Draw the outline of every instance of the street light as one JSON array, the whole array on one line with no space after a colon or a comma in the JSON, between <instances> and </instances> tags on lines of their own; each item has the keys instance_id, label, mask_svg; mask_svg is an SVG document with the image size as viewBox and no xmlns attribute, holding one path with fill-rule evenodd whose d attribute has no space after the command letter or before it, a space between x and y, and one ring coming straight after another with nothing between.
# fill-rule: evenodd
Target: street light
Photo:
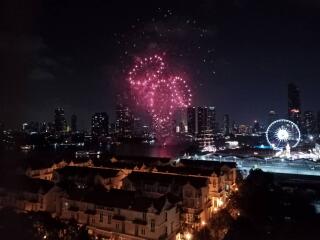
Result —
<instances>
[{"instance_id":1,"label":"street light","mask_svg":"<svg viewBox=\"0 0 320 240\"><path fill-rule=\"evenodd\" d=\"M223 200L219 198L217 201L218 207L220 207L224 204Z\"/></svg>"},{"instance_id":2,"label":"street light","mask_svg":"<svg viewBox=\"0 0 320 240\"><path fill-rule=\"evenodd\" d=\"M191 233L187 232L185 235L185 236L187 240L191 240L192 236Z\"/></svg>"}]
</instances>

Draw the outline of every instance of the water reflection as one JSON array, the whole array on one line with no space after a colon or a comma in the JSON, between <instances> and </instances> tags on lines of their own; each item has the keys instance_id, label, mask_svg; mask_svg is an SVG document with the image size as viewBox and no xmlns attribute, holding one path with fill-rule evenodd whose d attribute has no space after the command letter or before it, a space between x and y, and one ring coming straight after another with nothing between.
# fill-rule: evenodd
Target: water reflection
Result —
<instances>
[{"instance_id":1,"label":"water reflection","mask_svg":"<svg viewBox=\"0 0 320 240\"><path fill-rule=\"evenodd\" d=\"M187 146L183 145L171 146L164 146L145 144L122 144L112 148L112 152L116 155L122 155L139 156L160 157L171 157L169 158L175 157L179 155L184 152Z\"/></svg>"}]
</instances>

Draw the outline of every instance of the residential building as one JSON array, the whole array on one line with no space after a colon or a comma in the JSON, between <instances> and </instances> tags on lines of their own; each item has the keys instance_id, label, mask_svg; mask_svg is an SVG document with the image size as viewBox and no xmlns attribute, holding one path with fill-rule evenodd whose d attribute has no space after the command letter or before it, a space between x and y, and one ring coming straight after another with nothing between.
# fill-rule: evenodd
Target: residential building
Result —
<instances>
[{"instance_id":1,"label":"residential building","mask_svg":"<svg viewBox=\"0 0 320 240\"><path fill-rule=\"evenodd\" d=\"M80 190L67 190L65 195L61 200L61 208L58 216L62 219L74 219L81 224L86 224L90 234L103 237L107 237L111 239L126 239L131 240L154 239L175 239L175 236L180 228L178 204L178 200L173 196L169 194L156 197L148 197L132 191L117 190L115 189L109 191L100 188L83 192Z\"/></svg>"},{"instance_id":2,"label":"residential building","mask_svg":"<svg viewBox=\"0 0 320 240\"><path fill-rule=\"evenodd\" d=\"M84 167L72 166L68 166L57 170L53 173L53 181L57 183L65 182L74 184L77 188L81 189L85 189L89 187L97 185L101 185L108 189L115 188L121 188L122 184L122 179L127 176L128 172L124 170L118 169L105 168L95 167Z\"/></svg>"},{"instance_id":3,"label":"residential building","mask_svg":"<svg viewBox=\"0 0 320 240\"><path fill-rule=\"evenodd\" d=\"M62 133L67 131L67 124L65 116L65 113L63 108L57 108L56 110L55 108L54 123L54 127L56 132L58 133Z\"/></svg>"},{"instance_id":4,"label":"residential building","mask_svg":"<svg viewBox=\"0 0 320 240\"><path fill-rule=\"evenodd\" d=\"M19 176L13 175L15 176L9 176L1 177L0 186L0 208L5 207L10 207L14 209L19 212L36 211L43 211L53 213L55 213L56 209L56 198L54 185L52 182L40 179L33 179L25 176L17 175Z\"/></svg>"},{"instance_id":5,"label":"residential building","mask_svg":"<svg viewBox=\"0 0 320 240\"><path fill-rule=\"evenodd\" d=\"M99 137L104 136L108 134L109 122L109 118L107 114L108 113L102 112L98 113L96 113L92 116L91 123L91 132L93 137Z\"/></svg>"}]
</instances>

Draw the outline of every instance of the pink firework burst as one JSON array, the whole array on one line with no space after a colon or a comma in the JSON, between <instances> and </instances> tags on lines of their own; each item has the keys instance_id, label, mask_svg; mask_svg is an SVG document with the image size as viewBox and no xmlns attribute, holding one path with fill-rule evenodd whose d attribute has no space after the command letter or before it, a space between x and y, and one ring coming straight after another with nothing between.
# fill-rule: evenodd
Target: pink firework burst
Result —
<instances>
[{"instance_id":1,"label":"pink firework burst","mask_svg":"<svg viewBox=\"0 0 320 240\"><path fill-rule=\"evenodd\" d=\"M163 58L159 54L144 58L137 58L133 67L129 72L128 79L130 87L137 105L144 109L151 115L153 127L158 137L162 138L162 137L170 132L174 113L179 109L190 106L192 94L187 82L180 76L176 74L172 74L165 63Z\"/></svg>"}]
</instances>

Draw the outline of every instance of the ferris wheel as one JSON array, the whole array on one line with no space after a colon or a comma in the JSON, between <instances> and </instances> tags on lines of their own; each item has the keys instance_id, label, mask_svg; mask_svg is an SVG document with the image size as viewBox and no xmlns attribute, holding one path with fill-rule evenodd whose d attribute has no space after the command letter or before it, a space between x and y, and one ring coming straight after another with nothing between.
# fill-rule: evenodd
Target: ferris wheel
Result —
<instances>
[{"instance_id":1,"label":"ferris wheel","mask_svg":"<svg viewBox=\"0 0 320 240\"><path fill-rule=\"evenodd\" d=\"M288 147L292 148L296 147L299 143L301 138L301 134L298 125L293 122L286 119L280 119L271 123L268 127L266 133L266 137L267 141L271 147L275 150L282 150Z\"/></svg>"}]
</instances>

